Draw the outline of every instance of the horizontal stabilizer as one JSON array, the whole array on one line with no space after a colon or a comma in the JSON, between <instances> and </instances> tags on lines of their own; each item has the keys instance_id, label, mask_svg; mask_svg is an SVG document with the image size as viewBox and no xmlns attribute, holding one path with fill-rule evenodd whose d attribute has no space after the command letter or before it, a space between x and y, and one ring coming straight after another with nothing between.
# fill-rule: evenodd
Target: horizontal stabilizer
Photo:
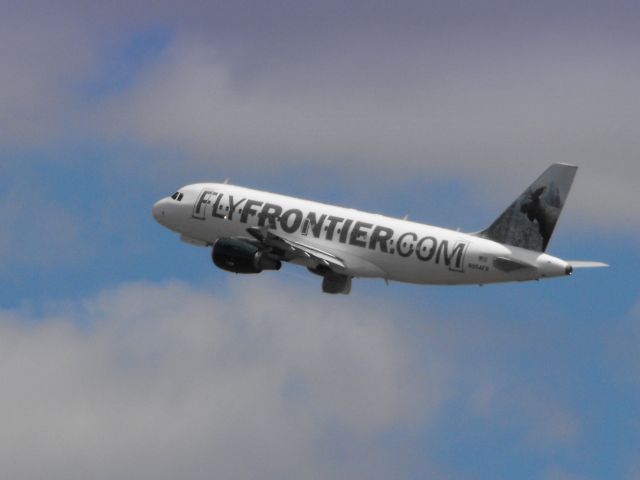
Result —
<instances>
[{"instance_id":1,"label":"horizontal stabilizer","mask_svg":"<svg viewBox=\"0 0 640 480\"><path fill-rule=\"evenodd\" d=\"M591 261L573 261L569 260L571 261L566 261L574 268L593 268L608 267L609 265L605 263L601 262Z\"/></svg>"}]
</instances>

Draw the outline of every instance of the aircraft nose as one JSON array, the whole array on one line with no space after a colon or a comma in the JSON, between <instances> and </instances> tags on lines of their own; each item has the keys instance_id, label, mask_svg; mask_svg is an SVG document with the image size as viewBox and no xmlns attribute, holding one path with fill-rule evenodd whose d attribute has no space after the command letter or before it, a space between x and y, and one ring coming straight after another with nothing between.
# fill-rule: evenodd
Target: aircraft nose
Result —
<instances>
[{"instance_id":1,"label":"aircraft nose","mask_svg":"<svg viewBox=\"0 0 640 480\"><path fill-rule=\"evenodd\" d=\"M163 223L163 218L165 214L164 207L164 199L162 199L154 204L152 208L152 214L155 219L158 223Z\"/></svg>"}]
</instances>

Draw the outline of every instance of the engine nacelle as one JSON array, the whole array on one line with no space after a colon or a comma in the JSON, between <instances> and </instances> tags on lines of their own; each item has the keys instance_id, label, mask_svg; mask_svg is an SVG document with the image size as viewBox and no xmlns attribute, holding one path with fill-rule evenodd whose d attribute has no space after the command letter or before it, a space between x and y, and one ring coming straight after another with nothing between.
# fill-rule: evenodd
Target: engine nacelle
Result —
<instances>
[{"instance_id":1,"label":"engine nacelle","mask_svg":"<svg viewBox=\"0 0 640 480\"><path fill-rule=\"evenodd\" d=\"M281 267L281 261L272 257L268 253L251 243L242 240L231 238L222 238L216 241L212 249L212 257L213 263L221 269L236 273L259 273L265 270L279 270Z\"/></svg>"}]
</instances>

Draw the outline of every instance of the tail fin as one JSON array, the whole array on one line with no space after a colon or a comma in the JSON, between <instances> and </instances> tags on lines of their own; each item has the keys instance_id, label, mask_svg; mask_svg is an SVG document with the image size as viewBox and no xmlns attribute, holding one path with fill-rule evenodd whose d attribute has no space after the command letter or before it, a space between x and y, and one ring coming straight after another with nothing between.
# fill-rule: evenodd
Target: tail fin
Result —
<instances>
[{"instance_id":1,"label":"tail fin","mask_svg":"<svg viewBox=\"0 0 640 480\"><path fill-rule=\"evenodd\" d=\"M541 252L545 251L557 222L571 187L577 168L576 166L556 163L552 165L534 182L486 229L477 235L502 243Z\"/></svg>"}]
</instances>

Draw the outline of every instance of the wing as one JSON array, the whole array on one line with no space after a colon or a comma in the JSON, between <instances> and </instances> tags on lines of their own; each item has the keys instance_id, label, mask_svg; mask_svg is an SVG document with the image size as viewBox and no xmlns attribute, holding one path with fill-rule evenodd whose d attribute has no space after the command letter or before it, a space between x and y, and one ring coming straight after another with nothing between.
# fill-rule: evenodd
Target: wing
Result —
<instances>
[{"instance_id":1,"label":"wing","mask_svg":"<svg viewBox=\"0 0 640 480\"><path fill-rule=\"evenodd\" d=\"M256 227L248 227L247 232L264 246L270 248L272 252L281 256L283 260L290 261L296 261L310 267L316 267L320 264L337 272L341 272L345 270L345 264L342 259L330 253L309 245L298 242L284 237L277 234L265 227L260 228Z\"/></svg>"}]
</instances>

